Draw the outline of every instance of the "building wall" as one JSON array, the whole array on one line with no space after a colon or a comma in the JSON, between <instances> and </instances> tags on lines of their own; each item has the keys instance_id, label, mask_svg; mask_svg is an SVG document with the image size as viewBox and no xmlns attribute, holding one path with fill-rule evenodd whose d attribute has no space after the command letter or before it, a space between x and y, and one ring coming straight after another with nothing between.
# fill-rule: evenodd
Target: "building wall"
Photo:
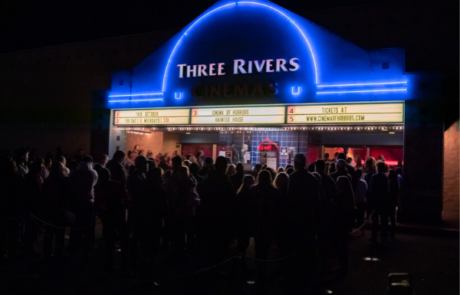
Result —
<instances>
[{"instance_id":1,"label":"building wall","mask_svg":"<svg viewBox=\"0 0 460 295\"><path fill-rule=\"evenodd\" d=\"M109 90L111 81L111 73L116 70L129 69L136 65L174 34L176 30L135 35L64 45L10 53L0 55L0 149L15 149L21 147L37 148L39 154L44 155L48 151L55 151L56 147L60 147L71 154L80 147L86 152L107 153L108 137L108 126L100 122L99 118L104 118L104 114L96 114L97 104L95 92ZM97 130L98 137L104 141L102 145L94 145L91 141L93 128ZM91 151L92 146L98 150Z\"/></svg>"},{"instance_id":2,"label":"building wall","mask_svg":"<svg viewBox=\"0 0 460 295\"><path fill-rule=\"evenodd\" d=\"M169 153L169 155L171 155L173 151L177 151L177 155L181 155L181 146L177 147L176 148L176 144L180 142L180 138L179 140L180 135L179 133L163 132L163 144L162 153Z\"/></svg>"},{"instance_id":3,"label":"building wall","mask_svg":"<svg viewBox=\"0 0 460 295\"><path fill-rule=\"evenodd\" d=\"M151 132L149 135L128 134L127 139L127 150L133 150L135 145L139 145L139 149L144 151L144 156L146 156L148 150L152 151L154 156L161 152L163 148L163 132Z\"/></svg>"},{"instance_id":4,"label":"building wall","mask_svg":"<svg viewBox=\"0 0 460 295\"><path fill-rule=\"evenodd\" d=\"M443 221L447 224L458 228L459 224L459 189L460 185L459 180L460 176L459 169L459 161L460 163L459 154L459 144L460 136L459 138L460 125L458 120L457 122L444 132L444 171L443 194L443 210L442 215Z\"/></svg>"}]
</instances>

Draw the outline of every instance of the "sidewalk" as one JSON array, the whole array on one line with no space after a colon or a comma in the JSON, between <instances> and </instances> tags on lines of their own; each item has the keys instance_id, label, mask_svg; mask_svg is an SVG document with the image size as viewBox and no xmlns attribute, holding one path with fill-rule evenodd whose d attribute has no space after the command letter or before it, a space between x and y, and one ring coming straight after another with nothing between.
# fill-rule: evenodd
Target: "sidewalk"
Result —
<instances>
[{"instance_id":1,"label":"sidewalk","mask_svg":"<svg viewBox=\"0 0 460 295\"><path fill-rule=\"evenodd\" d=\"M255 263L248 260L248 272L238 287L235 280L234 260L224 264L220 267L209 271L205 271L186 277L177 277L183 274L192 273L210 266L198 253L177 252L163 254L157 262L158 275L154 277L140 274L136 277L127 277L116 271L109 273L104 272L102 268L102 244L99 240L99 246L94 252L91 260L83 264L78 257L67 257L64 263L44 264L41 257L27 258L22 257L4 262L0 265L0 294L119 294L189 294L254 295L258 281L253 284L246 283L254 281ZM269 287L264 294L282 295L311 294L330 294L383 295L387 294L388 274L394 272L408 272L412 277L412 284L416 295L430 295L435 294L450 295L459 294L459 242L458 237L433 236L397 233L395 238L389 238L387 243L373 247L369 240L370 232L366 230L366 236L355 235L349 238L350 273L340 280L333 274L319 276L314 280L306 280L299 285L294 285L290 279L278 280L276 270L279 263L271 263ZM254 247L252 239L247 255L254 258ZM377 262L366 261L361 258L370 256L380 258ZM276 249L272 249L270 258L277 258ZM159 278L172 278L162 282ZM100 225L98 231L100 239Z\"/></svg>"}]
</instances>

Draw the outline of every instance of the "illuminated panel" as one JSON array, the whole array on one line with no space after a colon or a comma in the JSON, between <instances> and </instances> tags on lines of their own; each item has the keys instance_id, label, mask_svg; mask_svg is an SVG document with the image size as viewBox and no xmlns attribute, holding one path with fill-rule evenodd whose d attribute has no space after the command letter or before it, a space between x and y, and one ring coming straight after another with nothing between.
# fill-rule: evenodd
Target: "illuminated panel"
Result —
<instances>
[{"instance_id":1,"label":"illuminated panel","mask_svg":"<svg viewBox=\"0 0 460 295\"><path fill-rule=\"evenodd\" d=\"M114 118L114 125L167 125L184 124L189 124L189 109L146 109L143 110L115 111Z\"/></svg>"},{"instance_id":2,"label":"illuminated panel","mask_svg":"<svg viewBox=\"0 0 460 295\"><path fill-rule=\"evenodd\" d=\"M294 124L316 124L339 123L345 123L349 124L358 123L403 123L403 103L392 103L390 104L366 104L332 105L291 106L288 106L287 111L287 123Z\"/></svg>"},{"instance_id":3,"label":"illuminated panel","mask_svg":"<svg viewBox=\"0 0 460 295\"><path fill-rule=\"evenodd\" d=\"M210 108L192 109L192 113L191 124L244 124L283 124L285 121L285 107L242 107L234 108L230 107L228 108Z\"/></svg>"}]
</instances>

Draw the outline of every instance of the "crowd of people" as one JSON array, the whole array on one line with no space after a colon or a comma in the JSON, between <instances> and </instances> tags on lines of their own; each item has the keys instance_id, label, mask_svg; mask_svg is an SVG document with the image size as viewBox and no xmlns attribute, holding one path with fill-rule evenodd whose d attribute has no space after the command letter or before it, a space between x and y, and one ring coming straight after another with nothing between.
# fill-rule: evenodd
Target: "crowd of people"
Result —
<instances>
[{"instance_id":1,"label":"crowd of people","mask_svg":"<svg viewBox=\"0 0 460 295\"><path fill-rule=\"evenodd\" d=\"M83 260L90 259L95 243L95 224L96 216L102 221L105 244L105 268L114 268L114 248L119 245L121 252L121 269L127 271L137 264L152 265L161 251L194 251L202 248L214 264L227 257L229 243L236 242L238 252L244 257L250 244L250 238L254 239L258 275L263 279L268 277L265 260L269 257L270 249L275 243L279 258L285 258L279 267L282 275L297 275L302 268L306 271L330 266L327 261L338 260L337 274L344 275L348 272L348 251L347 242L354 227L361 229L366 219L372 218L371 243L385 242L388 235L388 218L391 223L391 236L395 231L395 212L403 181L400 169L390 170L383 160L377 161L371 156L363 163L349 164L345 154L339 152L332 161L328 155L308 165L304 154L296 154L293 164L275 170L265 165L255 164L253 171L245 171L242 163L231 164L226 157L204 158L202 152L182 158L176 154L168 162L164 155L155 160L152 153L147 157L135 150L126 154L120 150L116 151L111 160L105 154L96 161L79 150L74 158L68 159L59 153L42 158L32 155L26 149L17 149L14 156L2 155L0 170L0 250L3 257L19 255L43 255L45 259L59 258L66 252L72 254L81 253ZM38 254L34 247L40 227L44 229L43 254ZM65 248L65 232L70 226L69 243ZM300 252L301 256L294 259L293 255Z\"/></svg>"}]
</instances>

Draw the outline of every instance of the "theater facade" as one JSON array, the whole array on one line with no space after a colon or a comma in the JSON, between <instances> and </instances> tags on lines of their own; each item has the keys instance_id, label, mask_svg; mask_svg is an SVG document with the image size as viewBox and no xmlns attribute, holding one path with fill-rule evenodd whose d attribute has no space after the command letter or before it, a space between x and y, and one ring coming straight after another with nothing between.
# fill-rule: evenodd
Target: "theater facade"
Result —
<instances>
[{"instance_id":1,"label":"theater facade","mask_svg":"<svg viewBox=\"0 0 460 295\"><path fill-rule=\"evenodd\" d=\"M146 152L150 150L154 156L177 153L181 155L195 154L200 149L206 157L226 156L234 163L242 162L249 171L257 162L275 168L292 164L295 153L305 153L309 164L327 153L343 152L353 159L383 156L390 167L403 166L408 189L400 205L400 218L440 220L442 209L442 123L437 122L435 104L436 95L420 86L420 79L427 79L425 74L405 72L405 48L364 49L317 25L269 1L225 1L218 1L134 68L113 73L111 87L106 96L106 108L111 110L109 145L109 155L119 149L127 151L137 145ZM438 160L439 164L431 166L429 175L420 169ZM440 170L439 178L433 177ZM428 162L421 163L421 157Z\"/></svg>"}]
</instances>

